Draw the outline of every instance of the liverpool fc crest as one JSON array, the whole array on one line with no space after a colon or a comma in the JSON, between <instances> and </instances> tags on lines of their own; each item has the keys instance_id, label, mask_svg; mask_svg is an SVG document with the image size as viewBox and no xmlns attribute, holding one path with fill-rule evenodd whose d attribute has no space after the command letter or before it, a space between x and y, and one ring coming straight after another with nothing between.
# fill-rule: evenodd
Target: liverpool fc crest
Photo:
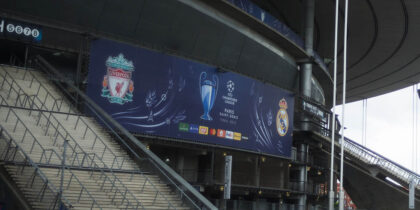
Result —
<instances>
[{"instance_id":1,"label":"liverpool fc crest","mask_svg":"<svg viewBox=\"0 0 420 210\"><path fill-rule=\"evenodd\" d=\"M277 131L280 136L285 136L287 133L289 125L288 115L286 109L288 109L286 100L284 98L280 100L279 105L280 108L277 114L276 121L276 125Z\"/></svg>"},{"instance_id":2,"label":"liverpool fc crest","mask_svg":"<svg viewBox=\"0 0 420 210\"><path fill-rule=\"evenodd\" d=\"M131 102L133 98L134 84L131 78L134 71L134 67L132 61L125 59L123 54L120 53L119 55L115 57L109 56L106 61L107 73L104 77L102 85L103 87L101 96L107 98L110 103L117 103L122 105L127 102Z\"/></svg>"}]
</instances>

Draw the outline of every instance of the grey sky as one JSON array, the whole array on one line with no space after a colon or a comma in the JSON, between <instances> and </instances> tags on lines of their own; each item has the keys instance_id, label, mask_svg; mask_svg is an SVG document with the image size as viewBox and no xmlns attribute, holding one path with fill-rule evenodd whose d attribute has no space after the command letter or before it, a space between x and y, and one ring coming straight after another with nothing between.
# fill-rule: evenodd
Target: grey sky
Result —
<instances>
[{"instance_id":1,"label":"grey sky","mask_svg":"<svg viewBox=\"0 0 420 210\"><path fill-rule=\"evenodd\" d=\"M370 149L416 172L413 162L417 162L417 174L419 173L420 165L420 144L417 142L417 161L413 155L413 122L413 89L411 85L410 87L406 88L380 96L368 99L367 112L367 121L366 146ZM345 136L361 144L362 144L362 133L363 105L362 101L358 101L346 105L345 110ZM420 135L420 102L416 93L418 116L417 129ZM341 119L342 106L338 106L336 110ZM416 141L419 142L419 134Z\"/></svg>"}]
</instances>

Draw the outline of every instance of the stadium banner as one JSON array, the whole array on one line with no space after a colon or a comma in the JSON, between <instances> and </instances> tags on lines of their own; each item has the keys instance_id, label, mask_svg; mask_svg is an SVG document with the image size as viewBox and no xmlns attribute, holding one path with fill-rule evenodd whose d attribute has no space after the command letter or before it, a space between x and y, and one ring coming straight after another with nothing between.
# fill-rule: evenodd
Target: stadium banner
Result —
<instances>
[{"instance_id":1,"label":"stadium banner","mask_svg":"<svg viewBox=\"0 0 420 210\"><path fill-rule=\"evenodd\" d=\"M215 67L181 58L123 44L108 40L99 39L92 41L91 46L87 93L92 99L130 132L157 136L161 136L191 141L225 146L290 158L292 141L293 121L294 94L281 89L235 73L222 71Z\"/></svg>"}]
</instances>

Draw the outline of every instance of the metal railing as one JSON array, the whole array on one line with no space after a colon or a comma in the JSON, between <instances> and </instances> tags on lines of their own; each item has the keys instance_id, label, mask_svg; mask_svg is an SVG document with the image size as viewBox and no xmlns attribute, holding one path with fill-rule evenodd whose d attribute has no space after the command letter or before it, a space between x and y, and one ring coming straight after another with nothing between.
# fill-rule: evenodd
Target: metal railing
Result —
<instances>
[{"instance_id":1,"label":"metal railing","mask_svg":"<svg viewBox=\"0 0 420 210\"><path fill-rule=\"evenodd\" d=\"M102 159L104 158L99 156L95 153L86 153L82 147L78 143L66 130L51 112L46 112L39 109L36 104L30 103L32 101L24 100L24 104L13 103L19 107L21 107L26 105L32 107L29 110L29 115L38 112L36 116L36 125L43 125L45 130L45 135L50 134L54 137L53 145L57 147L61 146L66 140L70 140L69 148L70 150L70 165L74 167L91 169L91 173L100 171L100 178L102 183L101 190L106 183L112 185L111 191L115 188L114 196L111 198L113 203L117 193L118 192L122 197L121 203L127 202L128 205L137 209L140 208L145 209L141 203L124 184L113 172ZM156 192L154 197L153 204L160 198L168 202L168 209L175 209L175 208L150 180L148 177L144 176L145 180L144 186L148 184L154 188ZM43 152L40 160L48 158L50 161L51 157L47 158L47 154L43 154L45 150L25 125L25 131L24 135L25 137L28 130L35 144L35 141ZM10 114L10 110L18 120L16 121L16 125L19 123L24 125L23 121L18 116L12 108L8 109ZM6 101L0 96L2 99L2 106L9 107ZM7 123L9 116L7 113L6 121ZM132 176L137 171L131 171ZM125 188L120 191L119 187ZM134 200L134 205L130 200ZM99 161L100 165L95 162ZM111 178L107 176L111 174ZM10 88L14 88L11 85ZM51 164L49 161L47 164ZM31 151L33 150L33 145Z\"/></svg>"},{"instance_id":2,"label":"metal railing","mask_svg":"<svg viewBox=\"0 0 420 210\"><path fill-rule=\"evenodd\" d=\"M90 114L94 116L114 137L115 140L119 141L136 160L146 160L154 171L172 187L178 193L182 200L188 203L192 207L196 209L217 209L214 205L172 169L153 153L135 137L116 121L100 107L87 96L72 83L64 78L64 76L43 58L38 55L35 60L35 62L40 70L44 71L49 77L60 78L58 79L67 85L65 89L60 83L56 83L57 86L61 88L62 91L68 95L75 104L80 105L88 110ZM66 88L71 89L78 97L71 95ZM140 157L140 153L146 157L146 158ZM131 144L136 148L134 150L130 144Z\"/></svg>"},{"instance_id":3,"label":"metal railing","mask_svg":"<svg viewBox=\"0 0 420 210\"><path fill-rule=\"evenodd\" d=\"M40 173L43 179L45 178L45 183L42 188L47 188L46 184L49 184L55 192L59 192L55 186L53 185L51 181L48 181L47 177L42 171L41 164L34 162L31 158L31 156L26 153L22 146L20 146L19 142L12 138L12 134L11 136L4 127L0 125L1 132L3 137L8 140L7 145L4 149L3 154L4 154L3 158L7 164L12 164L22 168L20 171L21 174L25 174L23 172L24 168L28 166L27 162L36 167L36 171L26 183L25 187L32 188L34 187L34 182L36 185L35 177L35 173ZM80 187L80 193L77 188L78 196L76 202L78 205L83 196L87 196L90 200L90 209L97 208L103 209L101 207L92 195L77 177L68 167L65 167L65 172L69 174L70 178L66 185L63 189L63 194L57 195L57 199L65 200L62 202L70 204L68 207L71 208L72 206L68 200L64 195L65 191L64 190L69 190L70 187L72 187L72 191L75 191L74 188ZM14 160L10 159L10 157L16 158L14 157L21 155L22 153L25 157L25 162L21 162ZM53 155L61 161L61 157L54 150L50 150L51 157ZM58 172L55 176L56 178L61 176L62 170L58 170ZM43 161L41 158L41 163L48 164L50 160L44 159ZM43 155L47 151L43 150ZM49 176L52 177L51 173Z\"/></svg>"},{"instance_id":4,"label":"metal railing","mask_svg":"<svg viewBox=\"0 0 420 210\"><path fill-rule=\"evenodd\" d=\"M33 201L42 204L41 208L46 209L59 209L61 204L66 210L73 207L70 201L64 195L60 195L60 191L55 187L53 183L49 181L47 177L40 168L31 158L19 145L19 144L7 131L1 124L0 126L0 159L8 165L14 165L17 167L15 171L16 175L21 175L30 174L30 178L25 181L24 186L33 190L31 192L37 195ZM92 203L92 207L100 207L99 205L95 205L95 201L93 198ZM83 195L83 186L80 194ZM89 195L87 191L85 193Z\"/></svg>"},{"instance_id":5,"label":"metal railing","mask_svg":"<svg viewBox=\"0 0 420 210\"><path fill-rule=\"evenodd\" d=\"M88 129L94 136L93 145L89 148L93 151L102 151L101 155L97 155L96 153L87 153L72 136L60 122L51 112L47 112L41 109L32 101L36 99L39 101L38 95L33 95L30 100L20 100L21 97L16 98L15 106L29 109L29 115L38 112L39 114L35 116L36 121L36 125L40 125L44 126L46 136L50 132L55 138L53 145L56 146L60 146L66 140L70 140L71 158L73 158L71 162L72 166L87 168L93 168L93 171L101 171L101 177L105 177L108 181L112 180L111 184L115 188L116 183L125 188L124 193L123 202L126 196L137 202L136 208L143 207L140 201L133 195L119 178L114 174L113 169L114 165L117 164L118 169L123 169L124 163L128 164L133 161L128 157L115 155L114 153L84 120L79 114L77 117L75 129L80 121L87 127L84 130L83 139L85 139ZM145 180L141 191L143 191L145 186L147 185L152 187L155 193L153 204L159 199L168 203L167 209L177 209L155 185L152 181L137 168L129 171L131 175L130 180L136 174L140 175ZM8 91L9 93L19 92L20 96L25 96L23 89L18 85L12 77L3 77L3 84L9 84L9 88L13 89L13 91ZM108 167L103 158L109 156L113 157L112 166ZM109 178L105 173L104 169L111 174L113 178ZM43 89L48 93L48 91L44 86ZM98 160L101 166L96 165ZM67 115L67 120L70 115ZM45 107L42 104L41 107ZM116 197L114 196L112 200Z\"/></svg>"},{"instance_id":6,"label":"metal railing","mask_svg":"<svg viewBox=\"0 0 420 210\"><path fill-rule=\"evenodd\" d=\"M325 108L322 104L320 104L309 98L304 96L297 96L295 100L295 110L294 114L295 130L309 131L313 131L318 133L324 136L331 137L331 130L332 125L331 120L331 112Z\"/></svg>"},{"instance_id":7,"label":"metal railing","mask_svg":"<svg viewBox=\"0 0 420 210\"><path fill-rule=\"evenodd\" d=\"M19 66L24 66L25 62L20 59L16 54L12 52L9 58L9 61L10 65Z\"/></svg>"},{"instance_id":8,"label":"metal railing","mask_svg":"<svg viewBox=\"0 0 420 210\"><path fill-rule=\"evenodd\" d=\"M133 162L130 157L126 156L116 155L112 149L105 143L106 141L102 139L102 137L95 132L95 129L90 126L88 122L86 122L85 117L78 115L73 116L67 116L66 119L69 123L71 118L76 118L74 121L74 130L78 130L82 135L82 140L89 139L94 141L84 142L87 143L91 143L91 145L86 145L90 150L95 151L100 151L99 157L103 158L105 156L113 158L112 163L110 167L112 169L116 168L117 169L124 169L126 165L131 170L135 171L140 174L143 174L138 167L133 164L129 164Z\"/></svg>"},{"instance_id":9,"label":"metal railing","mask_svg":"<svg viewBox=\"0 0 420 210\"><path fill-rule=\"evenodd\" d=\"M27 95L23 89L9 73L5 71L4 75L0 74L2 81L1 87L4 88L5 84L9 86L9 90L7 96L9 98L14 95L15 95L16 100L13 106L17 106L19 102L19 107L26 108L32 110L43 110L53 112L57 112L62 113L61 106L62 108L63 101L65 101L64 97L57 100L50 92L36 77L31 71L25 71L25 75L20 79L28 79L30 74L30 83L28 88L32 88L33 85L38 86L37 90L35 95ZM69 103L68 106L69 108L66 116L66 120L74 116L76 117L75 130L81 122L85 127L81 128L83 131L83 139L89 137L94 139L91 146L90 145L90 150L97 151L102 151L99 157L103 157L109 153L114 159L111 167L114 168L114 166L121 170L124 166L124 163L127 163L130 158L126 156L117 156L108 146L105 142L89 125L82 116L78 115L70 115L74 107ZM44 91L45 95L44 99L39 99L39 93ZM47 106L46 103L53 100L52 106ZM52 116L55 121L58 121L55 116ZM59 123L60 128L64 127ZM38 117L37 126L39 123L39 119Z\"/></svg>"},{"instance_id":10,"label":"metal railing","mask_svg":"<svg viewBox=\"0 0 420 210\"><path fill-rule=\"evenodd\" d=\"M104 165L106 164L95 154L88 154L84 152L78 144L74 145L69 144L70 154L69 162L71 163L65 167L79 168L86 169L86 168L90 169L90 178L96 179L96 181L101 182L101 189L104 189L104 186L111 185L111 189L106 189L113 194L111 202L121 205L125 204L127 207L131 207L137 209L139 208L144 209L143 205L137 199L119 179L112 172L106 173L103 168L96 163L97 159ZM15 109L9 107L4 98L0 94L0 111L8 109L4 122L12 124L13 128L13 132L23 129L23 134L20 143L25 143L25 145L31 145L30 148L26 148L29 152L29 154L35 155L41 153L41 156L38 163L50 166L59 166L58 163L61 163L62 157L53 149L45 149L25 124L24 122L14 110ZM55 138L53 145L57 147L62 143L70 138L74 144L76 141L69 136L64 137L55 126ZM115 199L117 195L121 196L121 202ZM49 124L46 128L47 130L52 123L46 123ZM99 173L99 176L92 176L96 173ZM76 175L72 174L72 178ZM83 184L81 188L85 188ZM74 177L78 182L77 177ZM107 176L110 174L112 177ZM9 122L15 120L15 122ZM32 140L32 142L26 143ZM70 181L69 185L70 187L71 180ZM122 190L118 188L124 188Z\"/></svg>"},{"instance_id":11,"label":"metal railing","mask_svg":"<svg viewBox=\"0 0 420 210\"><path fill-rule=\"evenodd\" d=\"M344 146L346 152L352 155L358 159L368 164L378 166L382 169L395 176L408 184L413 180L416 185L416 188L420 190L420 175L390 160L371 150L345 137Z\"/></svg>"},{"instance_id":12,"label":"metal railing","mask_svg":"<svg viewBox=\"0 0 420 210\"><path fill-rule=\"evenodd\" d=\"M111 201L114 201L116 191L120 194L122 199L121 203L127 202L127 204L137 209L139 208L144 209L143 205L121 180L115 175L112 167L109 167L104 159L111 154L111 158L113 159L112 164L113 166L118 157L113 153L108 153L105 156L106 147L102 151L101 155L96 154L95 152L91 153L87 153L79 143L73 137L52 113L45 114L45 112L41 110L42 111L31 111L34 112L39 112L37 119L37 124L43 125L46 133L50 132L55 138L54 145L59 145L66 140L70 140L69 144L71 156L74 156L73 160L71 164L82 168L89 169L92 173L97 172L101 173L100 177L104 179L100 187L103 188L105 182L112 185L112 189L117 188ZM160 199L168 203L167 209L176 209L174 205L161 193L149 178L138 170L123 171L131 173L130 179L132 179L134 175L140 175L145 179L141 192L143 192L145 185L152 186L155 192L153 203L154 204ZM124 165L124 161L120 162ZM125 163L130 163L127 160ZM124 188L121 190L118 188Z\"/></svg>"},{"instance_id":13,"label":"metal railing","mask_svg":"<svg viewBox=\"0 0 420 210\"><path fill-rule=\"evenodd\" d=\"M76 110L67 99L63 97L57 99L43 84L34 74L31 70L27 69L25 70L23 75L19 74L12 76L6 69L7 66L3 65L0 65L1 70L0 75L4 78L3 82L9 80L10 86L17 85L21 85L14 79L16 78L23 81L27 81L27 85L29 89L33 90L34 94L30 97L36 96L38 98L34 102L38 104L42 110L48 110L56 112L61 112L71 114L76 114ZM12 67L16 69L15 73L22 71L17 67ZM23 91L20 87L18 91ZM20 97L19 92L16 97Z\"/></svg>"},{"instance_id":14,"label":"metal railing","mask_svg":"<svg viewBox=\"0 0 420 210\"><path fill-rule=\"evenodd\" d=\"M366 163L371 165L375 165L400 179L407 184L414 180L418 190L420 187L420 176L414 172L363 146L347 138L344 138L344 146L345 152ZM332 118L332 113L322 105L304 97L298 97L296 111L296 119L297 124L305 123L306 122L308 126L305 129L301 128L298 129L306 130L306 129L320 134L326 137L331 137L332 132L331 123L333 119L337 121L336 117ZM340 128L338 123L338 126L335 130L337 143L341 136L339 133Z\"/></svg>"}]
</instances>

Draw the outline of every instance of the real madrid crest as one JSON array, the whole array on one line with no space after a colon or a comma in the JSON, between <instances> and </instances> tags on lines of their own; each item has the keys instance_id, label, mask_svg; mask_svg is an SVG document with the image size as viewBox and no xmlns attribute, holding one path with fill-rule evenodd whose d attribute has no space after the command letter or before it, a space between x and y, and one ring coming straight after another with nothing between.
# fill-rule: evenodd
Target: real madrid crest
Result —
<instances>
[{"instance_id":1,"label":"real madrid crest","mask_svg":"<svg viewBox=\"0 0 420 210\"><path fill-rule=\"evenodd\" d=\"M106 61L107 73L104 77L102 85L103 87L101 96L107 98L110 103L117 103L122 105L127 102L131 102L133 97L134 85L133 81L131 80L132 74L134 71L134 67L132 61L125 59L123 54L120 53L119 55L115 57L109 56Z\"/></svg>"},{"instance_id":2,"label":"real madrid crest","mask_svg":"<svg viewBox=\"0 0 420 210\"><path fill-rule=\"evenodd\" d=\"M280 108L277 114L276 121L276 125L277 131L280 136L284 136L286 135L288 131L289 123L287 111L287 102L284 98L279 101L279 106Z\"/></svg>"}]
</instances>

